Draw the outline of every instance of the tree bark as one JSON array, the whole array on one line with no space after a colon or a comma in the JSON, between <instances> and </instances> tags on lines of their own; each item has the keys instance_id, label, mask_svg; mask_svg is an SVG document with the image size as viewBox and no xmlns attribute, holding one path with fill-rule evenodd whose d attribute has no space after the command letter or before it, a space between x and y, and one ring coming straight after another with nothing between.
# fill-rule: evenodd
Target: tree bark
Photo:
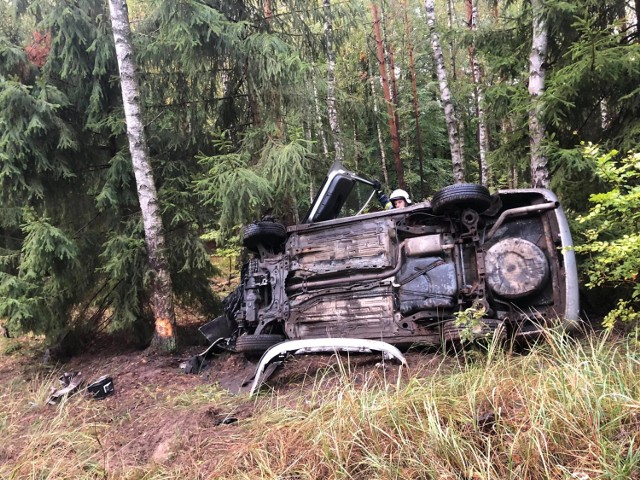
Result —
<instances>
[{"instance_id":1,"label":"tree bark","mask_svg":"<svg viewBox=\"0 0 640 480\"><path fill-rule=\"evenodd\" d=\"M312 69L311 76L314 98L314 104L316 116L316 127L317 135L320 139L322 147L324 158L328 158L329 152L327 140L324 129L323 124L321 111L318 96L316 76L316 69L314 64Z\"/></svg>"},{"instance_id":2,"label":"tree bark","mask_svg":"<svg viewBox=\"0 0 640 480\"><path fill-rule=\"evenodd\" d=\"M389 125L394 157L394 163L397 177L397 181L399 188L404 188L404 171L402 161L400 155L400 143L398 130L395 121L395 113L385 66L385 57L379 18L377 8L375 4L371 2L371 7L374 24L374 31L376 40L378 61L379 70L389 118Z\"/></svg>"},{"instance_id":3,"label":"tree bark","mask_svg":"<svg viewBox=\"0 0 640 480\"><path fill-rule=\"evenodd\" d=\"M410 27L407 9L407 1L404 0L404 15L405 31L409 61L412 90L414 115L415 121L415 144L418 161L420 181L420 197L421 199L425 198L424 181L424 160L421 137L419 106L414 58L413 55L413 47L410 36Z\"/></svg>"},{"instance_id":4,"label":"tree bark","mask_svg":"<svg viewBox=\"0 0 640 480\"><path fill-rule=\"evenodd\" d=\"M399 109L399 98L397 85L395 60L393 48L387 37L386 28L386 24L384 6L384 1L381 4L381 11L380 22L383 42L382 42L385 53L385 58L390 88L391 98L393 106L394 122L399 142L400 144L400 136ZM398 152L398 160L396 163L396 173L402 184L399 188L404 188L404 166L400 158L400 149Z\"/></svg>"},{"instance_id":5,"label":"tree bark","mask_svg":"<svg viewBox=\"0 0 640 480\"><path fill-rule=\"evenodd\" d=\"M475 57L474 42L469 45L469 59L473 78L476 113L478 120L478 125L479 163L480 177L482 185L489 186L490 181L489 174L489 167L487 161L487 154L489 147L488 136L484 108L483 104L484 100L481 82L481 78L479 65ZM472 0L466 0L467 4L467 20L469 28L474 34L477 30L477 4Z\"/></svg>"},{"instance_id":6,"label":"tree bark","mask_svg":"<svg viewBox=\"0 0 640 480\"><path fill-rule=\"evenodd\" d=\"M117 58L120 74L120 79L129 145L143 222L148 259L153 276L151 296L152 308L155 320L155 332L150 346L152 350L169 352L176 350L176 322L174 310L172 284L166 256L164 232L159 207L159 203L149 158L149 153L145 135L140 103L140 93L137 76L137 67L132 46L130 28L126 0L109 0L111 20Z\"/></svg>"},{"instance_id":7,"label":"tree bark","mask_svg":"<svg viewBox=\"0 0 640 480\"><path fill-rule=\"evenodd\" d=\"M344 161L344 151L341 136L341 131L336 107L335 88L335 53L333 49L333 36L332 23L331 4L330 0L323 0L324 24L324 31L328 62L327 71L327 100L329 124L333 135L335 154L335 160L341 163Z\"/></svg>"},{"instance_id":8,"label":"tree bark","mask_svg":"<svg viewBox=\"0 0 640 480\"><path fill-rule=\"evenodd\" d=\"M458 123L452 101L452 97L449 88L443 54L435 24L435 7L434 0L425 0L424 4L426 13L427 21L431 37L431 42L434 55L441 97L441 102L443 106L447 128L452 160L453 174L455 183L464 182L464 170L459 131L458 130Z\"/></svg>"},{"instance_id":9,"label":"tree bark","mask_svg":"<svg viewBox=\"0 0 640 480\"><path fill-rule=\"evenodd\" d=\"M370 81L371 91L373 102L374 114L376 127L381 158L381 166L385 185L389 184L388 172L386 164L386 154L385 147L380 126L379 122L378 115L379 110L377 97L375 89L375 83L373 77L370 72Z\"/></svg>"},{"instance_id":10,"label":"tree bark","mask_svg":"<svg viewBox=\"0 0 640 480\"><path fill-rule=\"evenodd\" d=\"M457 70L456 66L457 50L454 35L451 35L449 41L449 51L451 59L451 73L453 81L457 81ZM449 31L453 31L453 0L447 0L447 15L448 27Z\"/></svg>"},{"instance_id":11,"label":"tree bark","mask_svg":"<svg viewBox=\"0 0 640 480\"><path fill-rule=\"evenodd\" d=\"M636 32L637 36L636 38L636 42L640 42L640 0L635 0L634 5L635 3L635 18Z\"/></svg>"},{"instance_id":12,"label":"tree bark","mask_svg":"<svg viewBox=\"0 0 640 480\"><path fill-rule=\"evenodd\" d=\"M518 162L513 159L511 159L508 166L508 172L507 185L509 189L514 189L519 187L518 180ZM503 145L507 145L513 133L512 119L506 116L502 118L501 123L501 141Z\"/></svg>"},{"instance_id":13,"label":"tree bark","mask_svg":"<svg viewBox=\"0 0 640 480\"><path fill-rule=\"evenodd\" d=\"M531 0L533 17L532 26L533 31L532 40L532 45L529 60L529 82L528 89L531 104L528 114L529 119L531 182L533 187L547 188L549 184L549 175L547 161L543 147L543 142L545 134L545 127L542 117L542 107L540 99L543 93L545 84L545 65L548 37L543 12L544 0Z\"/></svg>"}]
</instances>

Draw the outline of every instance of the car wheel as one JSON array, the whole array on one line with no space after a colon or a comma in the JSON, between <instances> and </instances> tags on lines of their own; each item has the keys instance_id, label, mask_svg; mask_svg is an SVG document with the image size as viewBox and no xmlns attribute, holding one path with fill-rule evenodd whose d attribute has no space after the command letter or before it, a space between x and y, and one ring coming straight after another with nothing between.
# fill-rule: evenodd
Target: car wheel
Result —
<instances>
[{"instance_id":1,"label":"car wheel","mask_svg":"<svg viewBox=\"0 0 640 480\"><path fill-rule=\"evenodd\" d=\"M467 346L475 345L484 348L488 347L495 338L499 345L504 345L507 339L507 333L503 321L495 319L483 318L479 322L475 328L468 332L473 337L464 342L461 336L462 332L469 327L462 325L458 325L455 320L450 320L443 323L442 330L442 340L446 351L454 353L460 353Z\"/></svg>"},{"instance_id":2,"label":"car wheel","mask_svg":"<svg viewBox=\"0 0 640 480\"><path fill-rule=\"evenodd\" d=\"M242 335L237 338L235 346L236 352L245 354L249 358L254 358L261 355L272 346L282 342L285 340L285 336L278 334L258 334L254 335Z\"/></svg>"},{"instance_id":3,"label":"car wheel","mask_svg":"<svg viewBox=\"0 0 640 480\"><path fill-rule=\"evenodd\" d=\"M487 250L485 258L487 284L495 295L508 299L517 299L529 296L540 291L547 283L550 276L550 268L544 252L535 244L522 238L507 238L497 243Z\"/></svg>"},{"instance_id":4,"label":"car wheel","mask_svg":"<svg viewBox=\"0 0 640 480\"><path fill-rule=\"evenodd\" d=\"M279 223L268 221L261 221L249 225L245 228L243 236L243 245L250 250L254 252L258 252L258 245L262 245L266 248L272 250L277 250L283 244L286 239L286 227Z\"/></svg>"},{"instance_id":5,"label":"car wheel","mask_svg":"<svg viewBox=\"0 0 640 480\"><path fill-rule=\"evenodd\" d=\"M463 343L460 337L460 334L462 330L461 326L457 325L455 320L448 320L443 323L441 332L442 336L442 343L445 351L454 354L462 353L463 347Z\"/></svg>"},{"instance_id":6,"label":"car wheel","mask_svg":"<svg viewBox=\"0 0 640 480\"><path fill-rule=\"evenodd\" d=\"M480 213L486 210L491 205L491 196L489 190L482 185L461 183L448 186L435 193L432 199L432 206L433 212L437 215L459 211L468 208L473 209Z\"/></svg>"},{"instance_id":7,"label":"car wheel","mask_svg":"<svg viewBox=\"0 0 640 480\"><path fill-rule=\"evenodd\" d=\"M482 327L480 332L475 341L476 344L483 348L488 348L494 340L499 346L504 347L507 341L507 331L503 320L483 318L482 321Z\"/></svg>"}]
</instances>

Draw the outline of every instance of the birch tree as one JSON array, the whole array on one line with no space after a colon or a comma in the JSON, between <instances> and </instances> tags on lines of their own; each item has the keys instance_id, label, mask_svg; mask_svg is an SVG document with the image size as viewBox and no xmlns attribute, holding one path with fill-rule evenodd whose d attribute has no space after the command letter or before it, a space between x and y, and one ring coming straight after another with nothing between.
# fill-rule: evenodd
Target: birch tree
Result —
<instances>
[{"instance_id":1,"label":"birch tree","mask_svg":"<svg viewBox=\"0 0 640 480\"><path fill-rule=\"evenodd\" d=\"M489 167L487 161L487 154L489 147L488 136L488 132L484 108L484 96L481 81L480 67L475 54L475 47L473 41L469 46L469 59L472 73L476 111L478 122L477 133L478 139L480 177L482 185L489 186ZM477 0L466 0L467 4L467 20L470 31L477 32L478 18Z\"/></svg>"},{"instance_id":2,"label":"birch tree","mask_svg":"<svg viewBox=\"0 0 640 480\"><path fill-rule=\"evenodd\" d=\"M335 157L335 161L343 162L344 158L344 150L341 137L341 133L336 104L335 53L333 43L333 30L332 23L331 4L330 0L323 0L324 24L324 32L327 55L327 96L328 118L334 141Z\"/></svg>"},{"instance_id":3,"label":"birch tree","mask_svg":"<svg viewBox=\"0 0 640 480\"><path fill-rule=\"evenodd\" d=\"M314 64L311 73L311 78L313 90L314 99L315 119L315 126L317 135L320 139L323 154L324 158L328 158L329 150L327 140L323 126L323 122L318 95L318 91L316 77L316 69Z\"/></svg>"},{"instance_id":4,"label":"birch tree","mask_svg":"<svg viewBox=\"0 0 640 480\"><path fill-rule=\"evenodd\" d=\"M413 44L410 37L411 31L408 14L407 0L404 0L403 5L404 20L406 40L409 62L409 67L411 80L415 126L415 145L417 154L420 180L420 198L424 198L425 194L424 187L424 159L421 135L420 126L420 119L419 106L413 49Z\"/></svg>"},{"instance_id":5,"label":"birch tree","mask_svg":"<svg viewBox=\"0 0 640 480\"><path fill-rule=\"evenodd\" d=\"M427 23L430 32L432 49L433 49L440 92L440 98L444 112L451 152L454 181L458 183L464 182L464 169L461 148L460 135L458 129L458 123L448 83L446 67L445 68L444 58L438 34L436 30L435 5L435 0L425 0L424 4L426 13Z\"/></svg>"},{"instance_id":6,"label":"birch tree","mask_svg":"<svg viewBox=\"0 0 640 480\"><path fill-rule=\"evenodd\" d=\"M130 151L143 223L149 264L153 274L151 289L151 303L155 320L155 330L150 349L161 351L174 351L176 346L175 316L173 302L173 289L166 256L164 231L160 214L158 197L154 181L145 134L140 102L141 98L137 75L137 67L134 56L126 0L109 0L109 6L117 60L120 74L120 80Z\"/></svg>"},{"instance_id":7,"label":"birch tree","mask_svg":"<svg viewBox=\"0 0 640 480\"><path fill-rule=\"evenodd\" d=\"M389 181L388 172L386 164L386 158L385 145L383 139L382 133L378 119L379 110L377 96L375 88L374 76L369 71L369 78L371 90L371 94L373 102L373 109L376 128L379 147L380 151L381 161L381 167L383 174L384 183L388 185Z\"/></svg>"},{"instance_id":8,"label":"birch tree","mask_svg":"<svg viewBox=\"0 0 640 480\"><path fill-rule=\"evenodd\" d=\"M542 117L542 107L540 99L543 93L545 85L545 63L548 43L547 28L544 16L544 0L531 0L532 10L532 42L529 60L529 77L528 90L531 102L528 114L530 145L530 153L531 183L533 187L547 188L549 184L549 174L546 157L543 148L543 142L545 134L545 127Z\"/></svg>"}]
</instances>

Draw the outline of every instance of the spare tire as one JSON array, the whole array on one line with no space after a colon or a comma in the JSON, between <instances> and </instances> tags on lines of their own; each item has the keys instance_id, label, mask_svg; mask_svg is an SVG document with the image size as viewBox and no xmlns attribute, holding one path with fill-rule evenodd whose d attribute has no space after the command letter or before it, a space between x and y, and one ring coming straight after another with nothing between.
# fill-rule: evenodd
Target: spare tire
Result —
<instances>
[{"instance_id":1,"label":"spare tire","mask_svg":"<svg viewBox=\"0 0 640 480\"><path fill-rule=\"evenodd\" d=\"M432 208L434 213L438 215L460 211L467 208L473 209L480 213L486 210L491 204L491 196L489 191L485 186L474 184L461 183L448 186L435 193L432 200Z\"/></svg>"},{"instance_id":2,"label":"spare tire","mask_svg":"<svg viewBox=\"0 0 640 480\"><path fill-rule=\"evenodd\" d=\"M547 284L550 276L550 268L544 252L535 244L527 240L516 237L502 240L490 247L485 254L486 282L495 295L508 299L516 299L528 296L538 292Z\"/></svg>"},{"instance_id":3,"label":"spare tire","mask_svg":"<svg viewBox=\"0 0 640 480\"><path fill-rule=\"evenodd\" d=\"M285 340L285 336L278 334L257 334L253 335L247 334L239 336L236 340L235 348L236 352L245 354L245 356L252 356L261 355L272 346L282 342Z\"/></svg>"},{"instance_id":4,"label":"spare tire","mask_svg":"<svg viewBox=\"0 0 640 480\"><path fill-rule=\"evenodd\" d=\"M243 235L243 245L251 251L258 252L258 244L269 250L278 251L286 239L287 234L286 227L282 224L270 221L261 221L248 225L245 229Z\"/></svg>"}]
</instances>

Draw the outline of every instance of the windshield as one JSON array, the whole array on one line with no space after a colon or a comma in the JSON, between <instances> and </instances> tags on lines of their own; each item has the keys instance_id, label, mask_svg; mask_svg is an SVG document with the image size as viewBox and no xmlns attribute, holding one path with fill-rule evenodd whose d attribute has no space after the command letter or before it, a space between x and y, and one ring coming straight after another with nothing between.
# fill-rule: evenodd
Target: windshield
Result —
<instances>
[{"instance_id":1,"label":"windshield","mask_svg":"<svg viewBox=\"0 0 640 480\"><path fill-rule=\"evenodd\" d=\"M341 164L336 162L329 172L308 213L303 223L312 223L357 215L365 210L375 192L372 182L344 169Z\"/></svg>"},{"instance_id":2,"label":"windshield","mask_svg":"<svg viewBox=\"0 0 640 480\"><path fill-rule=\"evenodd\" d=\"M356 181L350 193L336 218L341 218L358 215L364 212L369 207L369 203L375 193L372 185L358 181Z\"/></svg>"}]
</instances>

